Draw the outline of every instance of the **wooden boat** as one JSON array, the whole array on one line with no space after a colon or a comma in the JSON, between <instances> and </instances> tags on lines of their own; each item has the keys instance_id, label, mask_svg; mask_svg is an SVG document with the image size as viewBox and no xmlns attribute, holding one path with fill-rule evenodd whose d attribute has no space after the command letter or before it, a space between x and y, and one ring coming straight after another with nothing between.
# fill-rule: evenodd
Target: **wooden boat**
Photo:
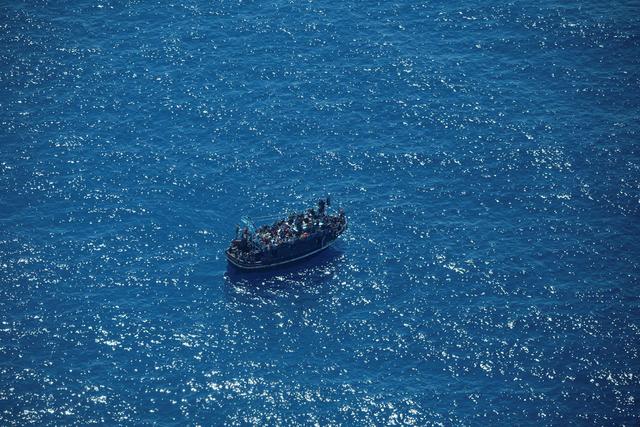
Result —
<instances>
[{"instance_id":1,"label":"wooden boat","mask_svg":"<svg viewBox=\"0 0 640 427\"><path fill-rule=\"evenodd\" d=\"M252 221L247 218L242 218L245 225L242 231L237 227L236 236L225 253L228 260L235 267L246 270L258 270L282 265L297 261L317 253L331 246L347 228L347 219L342 209L336 214L331 215L327 211L330 202L328 198L320 200L318 204L318 210L310 209L303 213L292 214L286 219L281 219L270 225L264 225L256 228Z\"/></svg>"}]
</instances>

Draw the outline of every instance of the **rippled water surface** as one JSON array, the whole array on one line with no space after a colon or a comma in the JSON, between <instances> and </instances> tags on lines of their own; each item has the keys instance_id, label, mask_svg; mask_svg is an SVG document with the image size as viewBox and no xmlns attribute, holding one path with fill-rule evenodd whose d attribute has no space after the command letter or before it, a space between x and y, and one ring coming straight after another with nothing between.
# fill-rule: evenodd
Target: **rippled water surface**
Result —
<instances>
[{"instance_id":1,"label":"rippled water surface","mask_svg":"<svg viewBox=\"0 0 640 427\"><path fill-rule=\"evenodd\" d=\"M349 425L637 425L640 421L640 267L640 118L640 7L636 1L445 2L128 1L0 2L0 425L78 425L340 424ZM283 213L305 208L327 193L347 211L351 228L336 246L303 263L263 273L243 274L228 267L223 254L239 218Z\"/></svg>"}]
</instances>

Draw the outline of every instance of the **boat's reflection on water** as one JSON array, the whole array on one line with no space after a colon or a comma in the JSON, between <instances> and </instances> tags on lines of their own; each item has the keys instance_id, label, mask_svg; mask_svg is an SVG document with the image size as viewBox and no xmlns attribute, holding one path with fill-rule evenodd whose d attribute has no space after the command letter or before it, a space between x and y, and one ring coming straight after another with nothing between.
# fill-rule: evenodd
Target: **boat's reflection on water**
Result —
<instances>
[{"instance_id":1,"label":"boat's reflection on water","mask_svg":"<svg viewBox=\"0 0 640 427\"><path fill-rule=\"evenodd\" d=\"M259 289L279 289L296 284L308 286L319 285L332 276L336 267L344 262L345 254L334 247L330 247L311 257L285 265L255 271L238 269L229 262L224 276L226 284L236 287Z\"/></svg>"}]
</instances>

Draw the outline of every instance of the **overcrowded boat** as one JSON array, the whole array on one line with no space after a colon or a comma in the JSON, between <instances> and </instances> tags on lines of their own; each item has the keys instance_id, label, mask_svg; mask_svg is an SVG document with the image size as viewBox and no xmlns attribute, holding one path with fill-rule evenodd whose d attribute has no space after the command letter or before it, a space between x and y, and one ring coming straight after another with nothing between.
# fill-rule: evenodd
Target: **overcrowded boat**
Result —
<instances>
[{"instance_id":1,"label":"overcrowded boat","mask_svg":"<svg viewBox=\"0 0 640 427\"><path fill-rule=\"evenodd\" d=\"M240 269L253 270L268 268L289 263L305 258L321 251L332 245L347 228L347 219L343 209L339 209L337 213L331 214L327 211L330 206L330 197L319 200L317 209L311 208L305 212L292 214L269 225L263 225L257 228L249 218L243 218L243 227L237 226L235 236L226 252L226 256L229 262Z\"/></svg>"}]
</instances>

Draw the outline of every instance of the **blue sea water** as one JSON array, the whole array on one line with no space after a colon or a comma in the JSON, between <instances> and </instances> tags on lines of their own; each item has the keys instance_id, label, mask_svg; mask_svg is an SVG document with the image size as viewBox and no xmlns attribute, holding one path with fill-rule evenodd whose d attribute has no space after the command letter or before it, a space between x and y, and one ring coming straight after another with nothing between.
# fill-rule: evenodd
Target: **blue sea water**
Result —
<instances>
[{"instance_id":1,"label":"blue sea water","mask_svg":"<svg viewBox=\"0 0 640 427\"><path fill-rule=\"evenodd\" d=\"M640 421L640 147L640 5L635 1L311 1L45 1L3 1L0 5L0 425L90 425L637 425ZM273 215L306 208L328 193L347 213L351 227L336 246L295 266L259 273L244 274L228 267L223 255L241 215Z\"/></svg>"}]
</instances>

